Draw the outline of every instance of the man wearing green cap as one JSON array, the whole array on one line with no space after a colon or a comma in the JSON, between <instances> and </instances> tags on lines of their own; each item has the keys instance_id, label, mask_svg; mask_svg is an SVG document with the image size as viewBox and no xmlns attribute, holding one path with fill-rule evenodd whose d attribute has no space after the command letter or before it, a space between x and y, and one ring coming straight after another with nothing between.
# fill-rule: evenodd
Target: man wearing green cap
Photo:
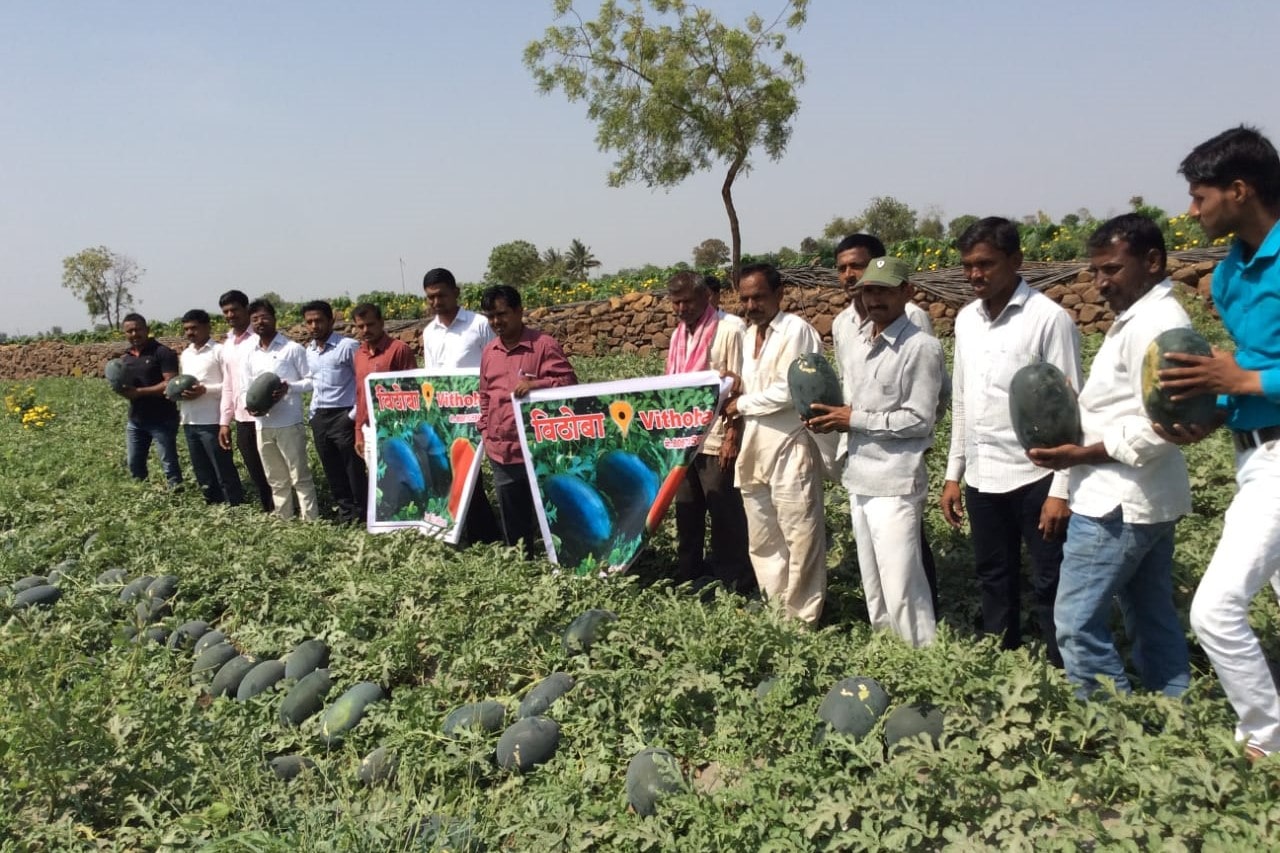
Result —
<instances>
[{"instance_id":1,"label":"man wearing green cap","mask_svg":"<svg viewBox=\"0 0 1280 853\"><path fill-rule=\"evenodd\" d=\"M848 431L848 458L842 480L850 495L852 521L864 591L872 628L892 631L915 647L929 644L935 636L935 617L922 559L919 533L928 483L924 453L931 446L939 397L946 371L942 345L905 315L910 293L907 264L899 258L885 257L872 260L856 286L868 319L835 353L845 376L848 404L839 407L813 404L822 413L806 423L815 432Z\"/></svg>"}]
</instances>

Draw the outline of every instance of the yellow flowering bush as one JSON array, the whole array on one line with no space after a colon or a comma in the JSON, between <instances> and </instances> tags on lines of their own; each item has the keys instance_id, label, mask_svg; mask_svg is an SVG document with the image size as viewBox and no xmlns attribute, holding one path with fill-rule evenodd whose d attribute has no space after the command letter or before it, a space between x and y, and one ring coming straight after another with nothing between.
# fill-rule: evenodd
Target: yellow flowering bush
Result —
<instances>
[{"instance_id":1,"label":"yellow flowering bush","mask_svg":"<svg viewBox=\"0 0 1280 853\"><path fill-rule=\"evenodd\" d=\"M36 392L34 386L29 386L11 389L4 397L4 403L5 413L10 417L20 422L24 429L40 429L46 427L55 419L56 415L48 406L36 403Z\"/></svg>"},{"instance_id":2,"label":"yellow flowering bush","mask_svg":"<svg viewBox=\"0 0 1280 853\"><path fill-rule=\"evenodd\" d=\"M21 418L24 429L41 429L47 426L56 418L56 414L46 405L38 404L24 411Z\"/></svg>"}]
</instances>

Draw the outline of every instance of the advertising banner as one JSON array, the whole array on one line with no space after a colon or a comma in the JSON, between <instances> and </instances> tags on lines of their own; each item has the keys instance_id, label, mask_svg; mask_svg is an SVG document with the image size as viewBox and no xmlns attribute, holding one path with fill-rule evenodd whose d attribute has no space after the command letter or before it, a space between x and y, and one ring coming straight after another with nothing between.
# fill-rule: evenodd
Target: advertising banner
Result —
<instances>
[{"instance_id":1,"label":"advertising banner","mask_svg":"<svg viewBox=\"0 0 1280 853\"><path fill-rule=\"evenodd\" d=\"M476 484L483 456L477 423L480 416L477 369L435 369L371 374L366 381L374 443L370 463L368 528L372 533L414 526L454 544L460 538L462 518Z\"/></svg>"},{"instance_id":2,"label":"advertising banner","mask_svg":"<svg viewBox=\"0 0 1280 853\"><path fill-rule=\"evenodd\" d=\"M577 574L624 571L634 561L666 513L690 463L719 412L730 382L709 371L703 372L623 380L534 391L515 402L524 457L535 496L538 518L549 559Z\"/></svg>"}]
</instances>

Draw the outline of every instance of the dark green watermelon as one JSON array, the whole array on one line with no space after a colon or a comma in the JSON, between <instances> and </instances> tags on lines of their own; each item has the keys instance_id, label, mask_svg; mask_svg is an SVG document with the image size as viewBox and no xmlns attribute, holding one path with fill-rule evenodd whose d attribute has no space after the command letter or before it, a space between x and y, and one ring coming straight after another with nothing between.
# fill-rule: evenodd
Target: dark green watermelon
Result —
<instances>
[{"instance_id":1,"label":"dark green watermelon","mask_svg":"<svg viewBox=\"0 0 1280 853\"><path fill-rule=\"evenodd\" d=\"M805 353L798 356L791 364L788 370L787 378L793 404L802 419L807 420L819 414L811 409L814 402L837 407L844 405L840 381L827 359L821 353Z\"/></svg>"},{"instance_id":2,"label":"dark green watermelon","mask_svg":"<svg viewBox=\"0 0 1280 853\"><path fill-rule=\"evenodd\" d=\"M506 730L498 741L496 755L499 766L509 770L527 771L551 759L557 750L560 740L560 726L555 721L545 717L531 717L519 720Z\"/></svg>"},{"instance_id":3,"label":"dark green watermelon","mask_svg":"<svg viewBox=\"0 0 1280 853\"><path fill-rule=\"evenodd\" d=\"M255 416L265 416L276 403L274 396L283 384L282 380L273 372L266 372L256 377L251 384L245 394L245 406L248 411Z\"/></svg>"},{"instance_id":4,"label":"dark green watermelon","mask_svg":"<svg viewBox=\"0 0 1280 853\"><path fill-rule=\"evenodd\" d=\"M1010 416L1017 440L1026 451L1035 448L1050 448L1068 444L1079 444L1082 439L1081 422L1076 393L1061 370L1051 363L1042 362L1021 367L1014 375L1010 383L1009 398Z\"/></svg>"},{"instance_id":5,"label":"dark green watermelon","mask_svg":"<svg viewBox=\"0 0 1280 853\"><path fill-rule=\"evenodd\" d=\"M488 700L463 705L447 715L442 727L444 734L450 737L459 737L468 732L491 734L501 729L505 721L506 708L499 702Z\"/></svg>"},{"instance_id":6,"label":"dark green watermelon","mask_svg":"<svg viewBox=\"0 0 1280 853\"><path fill-rule=\"evenodd\" d=\"M1143 405L1149 419L1170 431L1174 424L1204 427L1212 426L1217 420L1217 397L1212 394L1202 394L1174 403L1161 386L1158 375L1160 370L1187 366L1182 363L1166 359L1164 353L1179 353L1202 356L1212 356L1212 346L1200 335L1191 328L1178 328L1161 332L1146 349L1142 370Z\"/></svg>"},{"instance_id":7,"label":"dark green watermelon","mask_svg":"<svg viewBox=\"0 0 1280 853\"><path fill-rule=\"evenodd\" d=\"M850 677L842 680L832 687L821 703L818 714L825 728L819 730L819 740L828 731L859 739L867 735L889 706L889 696L875 680L865 677Z\"/></svg>"},{"instance_id":8,"label":"dark green watermelon","mask_svg":"<svg viewBox=\"0 0 1280 853\"><path fill-rule=\"evenodd\" d=\"M628 767L625 783L628 802L641 817L655 814L658 802L666 796L684 790L685 782L679 763L670 752L657 748L645 748L633 758Z\"/></svg>"},{"instance_id":9,"label":"dark green watermelon","mask_svg":"<svg viewBox=\"0 0 1280 853\"><path fill-rule=\"evenodd\" d=\"M197 378L188 374L179 374L170 379L166 385L164 392L164 396L171 401L176 402L182 399L182 394L199 384Z\"/></svg>"},{"instance_id":10,"label":"dark green watermelon","mask_svg":"<svg viewBox=\"0 0 1280 853\"><path fill-rule=\"evenodd\" d=\"M941 709L931 704L924 703L900 706L885 718L884 735L886 748L891 755L910 746L905 741L910 738L926 737L935 749L938 746L944 729L944 716Z\"/></svg>"},{"instance_id":11,"label":"dark green watermelon","mask_svg":"<svg viewBox=\"0 0 1280 853\"><path fill-rule=\"evenodd\" d=\"M573 620L567 628L562 639L562 648L567 655L588 654L594 644L600 636L604 625L617 621L618 616L610 611L601 609L591 609L581 614Z\"/></svg>"},{"instance_id":12,"label":"dark green watermelon","mask_svg":"<svg viewBox=\"0 0 1280 853\"><path fill-rule=\"evenodd\" d=\"M573 688L575 684L573 676L565 672L553 672L531 689L521 702L518 709L518 717L523 718L543 715L554 702Z\"/></svg>"},{"instance_id":13,"label":"dark green watermelon","mask_svg":"<svg viewBox=\"0 0 1280 853\"><path fill-rule=\"evenodd\" d=\"M113 391L120 394L128 385L128 371L122 359L115 358L108 361L104 368L104 376Z\"/></svg>"}]
</instances>

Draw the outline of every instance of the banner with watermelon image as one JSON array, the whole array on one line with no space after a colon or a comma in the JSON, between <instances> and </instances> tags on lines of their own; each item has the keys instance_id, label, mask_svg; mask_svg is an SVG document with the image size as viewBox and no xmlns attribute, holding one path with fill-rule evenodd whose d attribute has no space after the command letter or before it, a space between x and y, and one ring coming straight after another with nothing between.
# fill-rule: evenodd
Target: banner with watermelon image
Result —
<instances>
[{"instance_id":1,"label":"banner with watermelon image","mask_svg":"<svg viewBox=\"0 0 1280 853\"><path fill-rule=\"evenodd\" d=\"M720 410L731 382L711 371L667 376L632 379L533 391L526 398L514 400L521 441L548 558L576 574L623 572L637 557L667 511L683 476Z\"/></svg>"},{"instance_id":2,"label":"banner with watermelon image","mask_svg":"<svg viewBox=\"0 0 1280 853\"><path fill-rule=\"evenodd\" d=\"M477 423L480 416L477 369L435 369L371 374L366 380L371 422L375 438L371 463L368 528L372 533L414 526L453 544L460 540L462 518L477 480L483 456Z\"/></svg>"}]
</instances>

